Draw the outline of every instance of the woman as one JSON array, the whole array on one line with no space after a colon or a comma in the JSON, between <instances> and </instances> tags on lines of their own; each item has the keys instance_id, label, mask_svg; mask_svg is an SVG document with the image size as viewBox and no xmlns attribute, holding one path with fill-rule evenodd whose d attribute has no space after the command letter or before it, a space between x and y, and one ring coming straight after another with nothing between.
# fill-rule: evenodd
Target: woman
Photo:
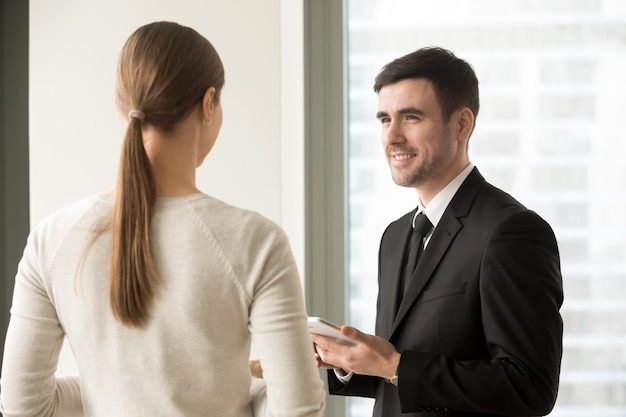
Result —
<instances>
[{"instance_id":1,"label":"woman","mask_svg":"<svg viewBox=\"0 0 626 417\"><path fill-rule=\"evenodd\" d=\"M194 172L213 147L223 121L220 94L225 81L222 62L211 44L194 30L174 23L158 22L143 26L130 36L121 52L118 68L117 105L129 119L122 149L118 179L114 192L95 195L56 212L39 224L31 234L17 272L10 326L7 334L0 399L3 416L232 416L322 416L324 401L323 385L315 365L298 274L285 234L278 226L254 212L236 208L198 191ZM69 341L80 372L80 377L55 378L58 357L65 335ZM263 366L264 379L251 378L248 363L252 342Z\"/></svg>"}]
</instances>

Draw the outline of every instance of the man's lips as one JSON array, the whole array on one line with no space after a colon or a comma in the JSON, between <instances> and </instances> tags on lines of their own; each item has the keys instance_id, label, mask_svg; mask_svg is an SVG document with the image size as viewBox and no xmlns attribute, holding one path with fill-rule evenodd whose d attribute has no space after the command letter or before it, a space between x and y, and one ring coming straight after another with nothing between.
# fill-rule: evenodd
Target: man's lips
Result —
<instances>
[{"instance_id":1,"label":"man's lips","mask_svg":"<svg viewBox=\"0 0 626 417\"><path fill-rule=\"evenodd\" d=\"M391 156L394 160L399 161L406 160L412 158L416 156L415 154L396 154Z\"/></svg>"}]
</instances>

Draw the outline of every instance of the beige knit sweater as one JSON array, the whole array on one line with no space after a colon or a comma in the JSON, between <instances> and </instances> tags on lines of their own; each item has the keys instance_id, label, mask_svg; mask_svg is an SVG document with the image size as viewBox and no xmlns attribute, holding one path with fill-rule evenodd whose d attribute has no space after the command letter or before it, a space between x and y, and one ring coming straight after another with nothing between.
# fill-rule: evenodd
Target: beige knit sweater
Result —
<instances>
[{"instance_id":1,"label":"beige knit sweater","mask_svg":"<svg viewBox=\"0 0 626 417\"><path fill-rule=\"evenodd\" d=\"M51 215L38 225L31 234L18 269L1 379L0 408L5 416L92 416L97 417L188 416L248 417L254 414L269 416L322 416L325 395L323 385L315 365L299 277L286 236L278 226L256 213L234 207L203 194L179 198L162 198L157 202L151 230L152 250L161 282L148 326L140 329L127 328L114 319L109 306L109 268L112 242L109 230L99 235L94 231L109 221L112 210L112 198L102 193L83 200ZM68 339L81 376L62 378L55 376L58 358L65 335ZM248 368L251 344L262 363L266 388L260 379L252 383Z\"/></svg>"}]
</instances>

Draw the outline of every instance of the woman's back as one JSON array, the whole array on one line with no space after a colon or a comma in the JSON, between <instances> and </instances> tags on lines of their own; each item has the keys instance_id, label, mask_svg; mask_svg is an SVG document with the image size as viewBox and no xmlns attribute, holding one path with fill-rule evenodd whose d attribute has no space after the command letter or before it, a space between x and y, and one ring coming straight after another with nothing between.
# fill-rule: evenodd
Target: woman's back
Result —
<instances>
[{"instance_id":1,"label":"woman's back","mask_svg":"<svg viewBox=\"0 0 626 417\"><path fill-rule=\"evenodd\" d=\"M151 227L151 249L159 282L147 324L142 327L126 327L113 316L109 301L109 267L111 256L111 234L109 230L98 234L98 230L111 219L112 199L104 194L86 200L52 215L33 232L19 268L16 286L11 333L36 330L43 337L35 347L20 350L17 362L29 362L34 356L42 359L32 364L28 384L48 383L56 365L50 358L57 356L65 330L78 364L85 415L106 416L169 415L174 416L250 416L250 374L247 366L252 341L263 365L268 394L267 415L321 415L324 398L322 383L315 367L305 322L306 315L299 278L285 235L278 226L256 213L236 208L202 194L157 200ZM35 371L48 366L48 372L39 374ZM53 404L54 396L43 402ZM22 406L29 408L26 397Z\"/></svg>"}]
</instances>

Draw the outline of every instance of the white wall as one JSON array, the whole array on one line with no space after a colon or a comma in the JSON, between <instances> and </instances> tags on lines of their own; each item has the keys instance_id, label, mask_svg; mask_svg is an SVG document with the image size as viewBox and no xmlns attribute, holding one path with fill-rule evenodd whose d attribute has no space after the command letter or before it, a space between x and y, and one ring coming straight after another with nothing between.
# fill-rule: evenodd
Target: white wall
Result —
<instances>
[{"instance_id":1,"label":"white wall","mask_svg":"<svg viewBox=\"0 0 626 417\"><path fill-rule=\"evenodd\" d=\"M127 37L139 26L157 20L173 21L192 27L211 41L223 60L226 72L226 84L223 94L224 123L216 145L198 172L198 186L205 192L232 204L258 211L285 227L299 266L303 272L303 137L302 2L291 0L115 0L99 1L69 0L30 0L30 173L31 225L52 211L87 195L108 189L114 185L121 139L126 121L118 115L113 102L116 65L118 54ZM64 349L58 373L72 373L75 366L68 351Z\"/></svg>"}]
</instances>

